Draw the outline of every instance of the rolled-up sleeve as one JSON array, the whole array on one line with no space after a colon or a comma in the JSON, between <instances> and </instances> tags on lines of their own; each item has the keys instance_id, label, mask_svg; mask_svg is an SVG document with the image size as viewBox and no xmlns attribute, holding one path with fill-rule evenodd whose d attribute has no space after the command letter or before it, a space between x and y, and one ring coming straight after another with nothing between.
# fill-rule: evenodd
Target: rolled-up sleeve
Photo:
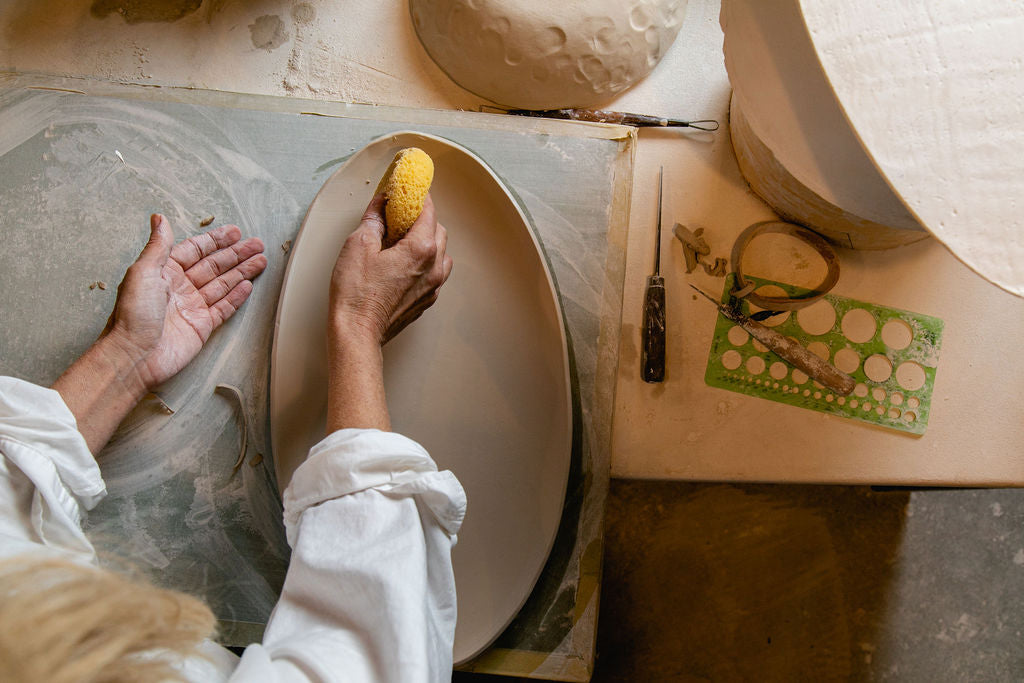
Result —
<instances>
[{"instance_id":1,"label":"rolled-up sleeve","mask_svg":"<svg viewBox=\"0 0 1024 683\"><path fill-rule=\"evenodd\" d=\"M95 562L94 548L81 529L82 513L93 508L106 494L104 482L95 460L78 430L74 417L56 391L10 377L0 377L0 484L0 556L7 557L26 552L52 550L82 561Z\"/></svg>"},{"instance_id":2,"label":"rolled-up sleeve","mask_svg":"<svg viewBox=\"0 0 1024 683\"><path fill-rule=\"evenodd\" d=\"M234 675L238 681L266 677L268 666L276 668L278 681L296 678L355 681L439 681L450 679L457 602L450 554L467 507L464 491L452 472L440 472L426 451L417 443L396 433L352 429L335 432L314 447L283 495L285 523L292 556L282 594L269 622L262 645L248 647Z\"/></svg>"}]
</instances>

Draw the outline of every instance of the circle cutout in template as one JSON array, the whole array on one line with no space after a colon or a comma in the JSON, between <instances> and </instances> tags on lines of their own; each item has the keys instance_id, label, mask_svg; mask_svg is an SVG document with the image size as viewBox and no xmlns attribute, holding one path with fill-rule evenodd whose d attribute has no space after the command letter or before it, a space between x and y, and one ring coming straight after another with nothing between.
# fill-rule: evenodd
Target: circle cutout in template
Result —
<instances>
[{"instance_id":1,"label":"circle cutout in template","mask_svg":"<svg viewBox=\"0 0 1024 683\"><path fill-rule=\"evenodd\" d=\"M870 380L881 383L887 381L892 374L893 370L892 363L886 356L879 354L874 354L866 359L864 363L864 370L865 374Z\"/></svg>"},{"instance_id":2,"label":"circle cutout in template","mask_svg":"<svg viewBox=\"0 0 1024 683\"><path fill-rule=\"evenodd\" d=\"M846 338L855 343L864 343L870 341L874 336L876 331L877 325L875 318L869 311L861 308L854 308L847 312L843 317L841 323L841 328L843 333Z\"/></svg>"},{"instance_id":3,"label":"circle cutout in template","mask_svg":"<svg viewBox=\"0 0 1024 683\"><path fill-rule=\"evenodd\" d=\"M897 406L902 404L904 398L902 393L898 392L893 392L890 397L890 401L892 404Z\"/></svg>"},{"instance_id":4,"label":"circle cutout in template","mask_svg":"<svg viewBox=\"0 0 1024 683\"><path fill-rule=\"evenodd\" d=\"M766 368L765 360L760 357L754 356L746 360L746 367L747 371L754 375L760 375Z\"/></svg>"},{"instance_id":5,"label":"circle cutout in template","mask_svg":"<svg viewBox=\"0 0 1024 683\"><path fill-rule=\"evenodd\" d=\"M900 319L891 319L884 324L881 331L881 337L883 342L886 346L895 350L903 349L909 346L913 339L913 331L910 325L906 322Z\"/></svg>"},{"instance_id":6,"label":"circle cutout in template","mask_svg":"<svg viewBox=\"0 0 1024 683\"><path fill-rule=\"evenodd\" d=\"M738 347L745 344L749 338L749 332L738 326L734 326L729 329L727 335L728 339L731 344Z\"/></svg>"},{"instance_id":7,"label":"circle cutout in template","mask_svg":"<svg viewBox=\"0 0 1024 683\"><path fill-rule=\"evenodd\" d=\"M792 379L795 384L800 385L804 384L810 378L807 374L800 370L794 369L792 372Z\"/></svg>"},{"instance_id":8,"label":"circle cutout in template","mask_svg":"<svg viewBox=\"0 0 1024 683\"><path fill-rule=\"evenodd\" d=\"M857 408L859 404L858 400L854 399L853 399L849 401L849 405L852 409L856 409Z\"/></svg>"},{"instance_id":9,"label":"circle cutout in template","mask_svg":"<svg viewBox=\"0 0 1024 683\"><path fill-rule=\"evenodd\" d=\"M797 315L797 322L804 331L812 335L821 335L830 332L834 327L837 316L835 309L829 301L822 299L809 306L798 310Z\"/></svg>"},{"instance_id":10,"label":"circle cutout in template","mask_svg":"<svg viewBox=\"0 0 1024 683\"><path fill-rule=\"evenodd\" d=\"M888 416L893 419L898 419L901 415L901 411L897 408L894 407L889 409Z\"/></svg>"},{"instance_id":11,"label":"circle cutout in template","mask_svg":"<svg viewBox=\"0 0 1024 683\"><path fill-rule=\"evenodd\" d=\"M907 391L915 391L922 388L925 384L926 380L926 374L924 368L919 364L913 361L905 361L898 366L895 371L895 376L898 384Z\"/></svg>"},{"instance_id":12,"label":"circle cutout in template","mask_svg":"<svg viewBox=\"0 0 1024 683\"><path fill-rule=\"evenodd\" d=\"M903 415L903 419L909 423L913 423L917 419L917 415L913 412L905 412Z\"/></svg>"},{"instance_id":13,"label":"circle cutout in template","mask_svg":"<svg viewBox=\"0 0 1024 683\"><path fill-rule=\"evenodd\" d=\"M822 359L827 361L831 355L829 348L825 343L818 341L812 342L806 346L808 350Z\"/></svg>"},{"instance_id":14,"label":"circle cutout in template","mask_svg":"<svg viewBox=\"0 0 1024 683\"><path fill-rule=\"evenodd\" d=\"M855 384L854 393L857 397L862 398L868 396L868 387L862 383Z\"/></svg>"},{"instance_id":15,"label":"circle cutout in template","mask_svg":"<svg viewBox=\"0 0 1024 683\"><path fill-rule=\"evenodd\" d=\"M776 361L770 366L769 371L770 375L776 380L780 380L786 377L788 373L788 367L784 362Z\"/></svg>"},{"instance_id":16,"label":"circle cutout in template","mask_svg":"<svg viewBox=\"0 0 1024 683\"><path fill-rule=\"evenodd\" d=\"M876 402L881 402L885 400L886 396L885 390L880 387L874 387L871 392L872 396Z\"/></svg>"},{"instance_id":17,"label":"circle cutout in template","mask_svg":"<svg viewBox=\"0 0 1024 683\"><path fill-rule=\"evenodd\" d=\"M780 287L775 285L764 285L754 290L757 294L767 297L786 298L790 295ZM766 319L758 321L764 325L770 327L775 327L786 321L789 317L791 311L783 311ZM752 304L749 305L751 315L766 310Z\"/></svg>"},{"instance_id":18,"label":"circle cutout in template","mask_svg":"<svg viewBox=\"0 0 1024 683\"><path fill-rule=\"evenodd\" d=\"M859 354L851 348L847 347L836 352L834 359L835 367L844 373L851 374L859 368L861 359Z\"/></svg>"},{"instance_id":19,"label":"circle cutout in template","mask_svg":"<svg viewBox=\"0 0 1024 683\"><path fill-rule=\"evenodd\" d=\"M906 403L908 409L916 409L920 406L920 402L918 398L914 397L910 397Z\"/></svg>"},{"instance_id":20,"label":"circle cutout in template","mask_svg":"<svg viewBox=\"0 0 1024 683\"><path fill-rule=\"evenodd\" d=\"M742 356L738 351L729 349L722 356L722 363L725 368L729 370L736 370L742 365Z\"/></svg>"},{"instance_id":21,"label":"circle cutout in template","mask_svg":"<svg viewBox=\"0 0 1024 683\"><path fill-rule=\"evenodd\" d=\"M769 349L759 341L756 339L752 339L752 344L755 350L760 353L766 353Z\"/></svg>"}]
</instances>

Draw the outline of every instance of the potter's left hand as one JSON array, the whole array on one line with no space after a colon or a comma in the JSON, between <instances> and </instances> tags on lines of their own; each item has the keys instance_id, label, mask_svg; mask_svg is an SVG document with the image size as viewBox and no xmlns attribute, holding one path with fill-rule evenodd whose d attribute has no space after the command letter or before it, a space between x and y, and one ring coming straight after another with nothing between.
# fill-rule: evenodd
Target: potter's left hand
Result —
<instances>
[{"instance_id":1,"label":"potter's left hand","mask_svg":"<svg viewBox=\"0 0 1024 683\"><path fill-rule=\"evenodd\" d=\"M262 240L254 237L241 240L241 230L235 225L224 225L175 244L171 228L165 216L154 214L151 218L151 237L137 261L129 268L118 290L117 301L104 334L132 359L142 384L149 390L176 374L195 357L216 328L233 315L248 297L253 287L252 280L264 270L267 264Z\"/></svg>"},{"instance_id":2,"label":"potter's left hand","mask_svg":"<svg viewBox=\"0 0 1024 683\"><path fill-rule=\"evenodd\" d=\"M160 215L152 215L150 239L135 263L129 268L120 286L114 310L101 337L55 381L54 386L75 418L77 426L93 454L98 454L121 421L144 395L188 365L214 331L240 307L252 291L252 281L268 265L259 238L242 239L238 226L225 225L175 244L168 220Z\"/></svg>"}]
</instances>

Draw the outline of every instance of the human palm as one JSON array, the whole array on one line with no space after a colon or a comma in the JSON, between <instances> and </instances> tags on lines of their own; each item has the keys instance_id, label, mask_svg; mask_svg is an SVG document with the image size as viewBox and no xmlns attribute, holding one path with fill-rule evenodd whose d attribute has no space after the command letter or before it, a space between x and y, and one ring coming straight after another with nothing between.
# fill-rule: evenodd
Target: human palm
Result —
<instances>
[{"instance_id":1,"label":"human palm","mask_svg":"<svg viewBox=\"0 0 1024 683\"><path fill-rule=\"evenodd\" d=\"M150 389L172 377L193 359L214 331L240 307L252 291L252 280L264 270L268 261L262 253L264 245L258 238L241 239L241 232L237 226L225 225L174 244L172 231L166 217L154 215L151 222L152 236L139 258L128 270L119 288L118 299L105 332L131 356L142 381Z\"/></svg>"}]
</instances>

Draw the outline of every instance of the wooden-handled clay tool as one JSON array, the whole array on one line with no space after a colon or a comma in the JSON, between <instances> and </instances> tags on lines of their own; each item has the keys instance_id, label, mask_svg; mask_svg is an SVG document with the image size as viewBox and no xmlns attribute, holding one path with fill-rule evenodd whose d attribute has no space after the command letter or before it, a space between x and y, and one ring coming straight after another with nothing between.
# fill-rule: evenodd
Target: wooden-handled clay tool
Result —
<instances>
[{"instance_id":1,"label":"wooden-handled clay tool","mask_svg":"<svg viewBox=\"0 0 1024 683\"><path fill-rule=\"evenodd\" d=\"M665 309L666 297L664 279L660 274L660 266L663 172L663 167L659 172L659 185L654 273L648 277L644 297L641 334L642 348L642 379L646 382L653 383L663 381L665 373L666 321Z\"/></svg>"},{"instance_id":2,"label":"wooden-handled clay tool","mask_svg":"<svg viewBox=\"0 0 1024 683\"><path fill-rule=\"evenodd\" d=\"M719 129L719 123L715 120L684 120L636 113L586 109L562 109L544 110L512 109L505 112L514 115L615 124L639 127L687 127L705 131L714 131Z\"/></svg>"},{"instance_id":3,"label":"wooden-handled clay tool","mask_svg":"<svg viewBox=\"0 0 1024 683\"><path fill-rule=\"evenodd\" d=\"M781 358L837 394L845 397L853 392L856 382L852 377L839 370L792 339L742 314L738 309L725 305L691 284L692 288L711 301L725 317L744 329L754 338Z\"/></svg>"}]
</instances>

